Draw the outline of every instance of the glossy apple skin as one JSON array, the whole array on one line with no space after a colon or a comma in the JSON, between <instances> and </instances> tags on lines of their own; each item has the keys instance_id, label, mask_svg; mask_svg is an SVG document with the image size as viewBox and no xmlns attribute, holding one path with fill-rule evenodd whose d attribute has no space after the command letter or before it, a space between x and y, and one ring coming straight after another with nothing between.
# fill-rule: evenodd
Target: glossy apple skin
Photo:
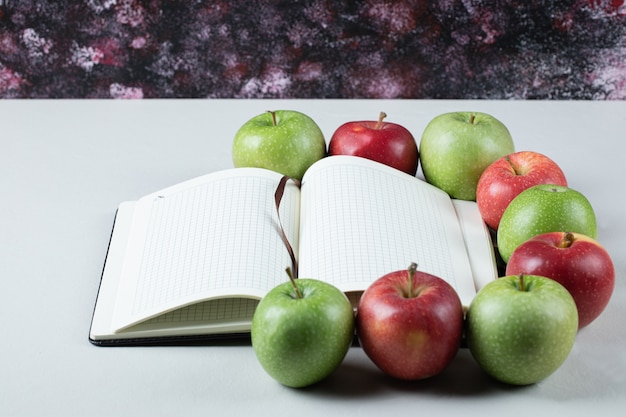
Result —
<instances>
[{"instance_id":1,"label":"glossy apple skin","mask_svg":"<svg viewBox=\"0 0 626 417\"><path fill-rule=\"evenodd\" d=\"M328 150L328 155L349 155L362 157L382 163L414 176L417 171L419 160L417 144L412 134L404 127L395 123L383 122L377 127L378 121L353 121L341 125L333 134L330 140Z\"/></svg>"},{"instance_id":2,"label":"glossy apple skin","mask_svg":"<svg viewBox=\"0 0 626 417\"><path fill-rule=\"evenodd\" d=\"M608 304L614 290L615 282L615 270L611 257L604 247L596 240L578 233L554 232L536 236L521 244L513 253L506 268L506 275L515 275L520 273L538 275L548 277L562 284L572 295L577 305L579 320L579 329L588 325L600 315Z\"/></svg>"},{"instance_id":3,"label":"glossy apple skin","mask_svg":"<svg viewBox=\"0 0 626 417\"><path fill-rule=\"evenodd\" d=\"M593 207L583 194L571 188L549 184L539 184L524 190L513 199L504 212L499 225L496 239L499 253L506 264L514 250L521 244L532 237L540 234L557 231L569 231L584 234L597 240L597 224Z\"/></svg>"},{"instance_id":4,"label":"glossy apple skin","mask_svg":"<svg viewBox=\"0 0 626 417\"><path fill-rule=\"evenodd\" d=\"M504 124L494 117L488 114L479 112L452 112L438 115L429 122L422 134L419 147L422 171L426 181L445 191L453 198L472 201L476 200L476 191L478 180L485 169L498 158L515 152L513 140L510 133Z\"/></svg>"},{"instance_id":5,"label":"glossy apple skin","mask_svg":"<svg viewBox=\"0 0 626 417\"><path fill-rule=\"evenodd\" d=\"M463 329L463 310L461 302L455 290L441 278L418 271L415 275L413 288L418 295L414 297L407 297L409 285L408 272L404 270L390 273L380 278L368 287L361 298L357 312L356 325L359 342L367 356L385 373L395 378L406 380L415 380L428 378L442 372L454 358L460 346Z\"/></svg>"},{"instance_id":6,"label":"glossy apple skin","mask_svg":"<svg viewBox=\"0 0 626 417\"><path fill-rule=\"evenodd\" d=\"M548 157L540 153L531 151L521 151L500 158L487 167L480 177L477 185L476 200L481 215L486 224L493 230L497 230L503 213L513 198L526 189L539 184L553 184L567 187L568 184L564 173L557 163Z\"/></svg>"},{"instance_id":7,"label":"glossy apple skin","mask_svg":"<svg viewBox=\"0 0 626 417\"><path fill-rule=\"evenodd\" d=\"M342 362L354 338L354 314L352 306L345 294L332 285L318 280L301 278L296 281L303 298L298 298L290 281L277 286L265 295L257 307L252 320L251 337L252 345L256 356L263 369L275 380L286 386L300 388L314 384L328 377Z\"/></svg>"},{"instance_id":8,"label":"glossy apple skin","mask_svg":"<svg viewBox=\"0 0 626 417\"><path fill-rule=\"evenodd\" d=\"M546 277L531 275L524 275L524 287L520 287L520 276L505 276L492 281L482 288L470 304L466 317L466 342L472 355L483 370L497 380L514 385L528 385L541 381L556 371L568 357L574 344L578 329L578 317L575 302L567 290L559 283Z\"/></svg>"},{"instance_id":9,"label":"glossy apple skin","mask_svg":"<svg viewBox=\"0 0 626 417\"><path fill-rule=\"evenodd\" d=\"M303 113L292 110L278 110L273 112L266 112L253 117L241 126L234 136L232 147L232 159L235 167L255 167L269 169L296 179L301 179L305 172L313 163L326 156L326 143L322 131L313 119ZM276 124L274 124L272 113L275 115Z\"/></svg>"}]
</instances>

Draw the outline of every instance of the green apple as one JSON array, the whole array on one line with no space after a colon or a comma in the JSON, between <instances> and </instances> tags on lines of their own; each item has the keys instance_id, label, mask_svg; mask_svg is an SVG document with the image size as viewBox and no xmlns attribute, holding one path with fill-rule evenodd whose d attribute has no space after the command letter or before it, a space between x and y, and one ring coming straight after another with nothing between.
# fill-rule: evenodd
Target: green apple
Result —
<instances>
[{"instance_id":1,"label":"green apple","mask_svg":"<svg viewBox=\"0 0 626 417\"><path fill-rule=\"evenodd\" d=\"M235 167L258 167L272 170L296 179L301 179L307 169L314 163L326 155L326 143L322 132L317 124L308 116L300 112L291 110L278 110L257 115L242 125L235 135L232 147L232 158Z\"/></svg>"},{"instance_id":2,"label":"green apple","mask_svg":"<svg viewBox=\"0 0 626 417\"><path fill-rule=\"evenodd\" d=\"M535 383L549 376L559 368L568 356L574 344L578 329L578 315L575 302L567 289L557 282L545 277L534 275L512 275L503 277L489 283L481 289L469 306L466 317L466 343L472 355L482 369L497 380L514 385L526 385Z\"/></svg>"},{"instance_id":3,"label":"green apple","mask_svg":"<svg viewBox=\"0 0 626 417\"><path fill-rule=\"evenodd\" d=\"M453 198L465 200L475 200L477 184L481 174L490 164L501 157L514 152L514 144L509 131L504 124L492 116L481 112L452 112L442 114L431 120L426 127L422 135L419 148L423 174L426 181L445 191Z\"/></svg>"},{"instance_id":4,"label":"green apple","mask_svg":"<svg viewBox=\"0 0 626 417\"><path fill-rule=\"evenodd\" d=\"M537 235L550 232L577 232L597 240L597 226L595 213L590 203L584 195L574 189L562 186L547 184L541 184L529 188L521 192L509 203L502 216L497 233L497 244L499 252L504 262L508 261L513 252L520 244Z\"/></svg>"},{"instance_id":5,"label":"green apple","mask_svg":"<svg viewBox=\"0 0 626 417\"><path fill-rule=\"evenodd\" d=\"M342 362L353 340L354 334L354 314L351 304L345 294L332 285L322 281L313 279L292 279L291 283L286 282L277 286L265 295L257 307L253 318L251 332L252 345L258 361L269 375L282 384L291 387L304 387L320 381L330 375Z\"/></svg>"}]
</instances>

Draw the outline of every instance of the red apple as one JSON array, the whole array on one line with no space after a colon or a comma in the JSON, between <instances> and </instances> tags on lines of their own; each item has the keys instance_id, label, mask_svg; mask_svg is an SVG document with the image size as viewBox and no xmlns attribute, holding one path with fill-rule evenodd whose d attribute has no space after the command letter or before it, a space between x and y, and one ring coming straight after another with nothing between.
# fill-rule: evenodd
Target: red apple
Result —
<instances>
[{"instance_id":1,"label":"red apple","mask_svg":"<svg viewBox=\"0 0 626 417\"><path fill-rule=\"evenodd\" d=\"M349 155L367 158L390 166L412 175L416 174L418 165L419 155L416 142L412 134L404 127L395 123L383 122L386 114L382 111L378 121L354 121L343 124L335 131L329 143L328 155Z\"/></svg>"},{"instance_id":2,"label":"red apple","mask_svg":"<svg viewBox=\"0 0 626 417\"><path fill-rule=\"evenodd\" d=\"M464 315L461 301L452 286L442 279L424 272L416 271L416 264L411 264L407 270L396 271L382 276L370 285L361 297L357 311L356 324L357 334L361 347L367 355L383 372L398 379L413 380L428 378L442 372L454 358L460 346L462 336Z\"/></svg>"},{"instance_id":3,"label":"red apple","mask_svg":"<svg viewBox=\"0 0 626 417\"><path fill-rule=\"evenodd\" d=\"M476 201L483 220L492 230L497 230L503 213L513 198L526 189L539 184L551 184L567 186L567 182L564 173L556 163L545 155L531 151L521 151L501 157L488 166L482 174L477 184Z\"/></svg>"},{"instance_id":4,"label":"red apple","mask_svg":"<svg viewBox=\"0 0 626 417\"><path fill-rule=\"evenodd\" d=\"M562 284L571 294L575 301L579 316L579 329L587 325L597 318L605 308L613 292L615 283L615 272L613 263L607 251L599 242L583 234L566 232L552 232L534 236L515 249L510 258L506 268L506 275L516 275L521 273L548 277Z\"/></svg>"}]
</instances>

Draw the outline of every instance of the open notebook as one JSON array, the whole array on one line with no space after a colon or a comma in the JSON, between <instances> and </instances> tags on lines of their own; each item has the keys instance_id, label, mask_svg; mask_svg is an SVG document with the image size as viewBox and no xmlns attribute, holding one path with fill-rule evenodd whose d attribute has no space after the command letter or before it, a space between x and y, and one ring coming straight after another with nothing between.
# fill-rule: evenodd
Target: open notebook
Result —
<instances>
[{"instance_id":1,"label":"open notebook","mask_svg":"<svg viewBox=\"0 0 626 417\"><path fill-rule=\"evenodd\" d=\"M181 183L119 206L104 267L89 336L92 343L100 345L139 344L229 336L249 332L252 315L259 300L272 288L288 279L284 271L292 262L280 233L281 224L295 252L299 266L299 276L326 280L351 296L356 303L359 294L378 277L416 262L420 270L442 277L452 284L464 304L468 305L478 289L497 276L491 239L474 202L451 200L446 193L421 180L384 165L358 157L335 156L322 159L307 171L300 187L289 181L277 212L274 193L282 176L272 171L253 168L239 168L213 173Z\"/></svg>"}]
</instances>

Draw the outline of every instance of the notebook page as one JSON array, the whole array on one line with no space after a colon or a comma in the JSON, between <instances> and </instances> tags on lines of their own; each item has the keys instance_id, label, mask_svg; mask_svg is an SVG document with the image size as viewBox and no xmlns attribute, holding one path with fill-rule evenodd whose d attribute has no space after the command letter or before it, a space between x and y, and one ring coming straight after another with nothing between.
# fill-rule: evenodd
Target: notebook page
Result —
<instances>
[{"instance_id":1,"label":"notebook page","mask_svg":"<svg viewBox=\"0 0 626 417\"><path fill-rule=\"evenodd\" d=\"M141 322L127 329L129 333L122 332L117 334L116 338L157 337L161 336L169 337L182 335L221 334L250 331L252 317L258 303L259 299L235 298L224 298L192 304L169 312Z\"/></svg>"},{"instance_id":2,"label":"notebook page","mask_svg":"<svg viewBox=\"0 0 626 417\"><path fill-rule=\"evenodd\" d=\"M487 284L497 278L498 274L493 243L489 231L480 214L477 204L471 201L456 200L452 200L464 237L465 244L472 270L476 291L478 291Z\"/></svg>"},{"instance_id":3,"label":"notebook page","mask_svg":"<svg viewBox=\"0 0 626 417\"><path fill-rule=\"evenodd\" d=\"M447 194L414 177L409 176L389 167L361 158L338 156L327 158L306 173L302 187L300 247L300 276L322 279L333 283L344 291L362 291L377 278L387 273L407 268L412 261L418 263L418 269L438 276L449 282L456 290L464 303L468 303L475 295L470 266L458 220L453 205Z\"/></svg>"},{"instance_id":4,"label":"notebook page","mask_svg":"<svg viewBox=\"0 0 626 417\"><path fill-rule=\"evenodd\" d=\"M252 297L260 298L272 287L286 279L285 268L292 263L280 235L278 218L275 207L274 194L281 175L269 171L245 168L219 172L186 182L140 199L136 206L132 236L122 273L113 320L113 327L118 330L175 309L209 299L229 296ZM281 204L281 220L297 254L299 212L299 188L288 182ZM206 314L198 314L199 320L215 313L205 304ZM170 320L178 316L169 314Z\"/></svg>"}]
</instances>

